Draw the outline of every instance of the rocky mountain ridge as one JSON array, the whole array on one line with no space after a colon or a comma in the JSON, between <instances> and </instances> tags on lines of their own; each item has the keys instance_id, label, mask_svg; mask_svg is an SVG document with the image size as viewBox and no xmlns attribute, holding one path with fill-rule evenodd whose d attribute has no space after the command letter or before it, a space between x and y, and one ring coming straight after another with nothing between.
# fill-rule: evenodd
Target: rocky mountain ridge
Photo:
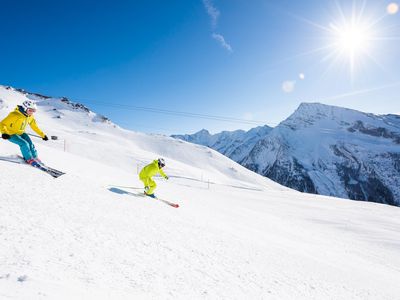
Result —
<instances>
[{"instance_id":1,"label":"rocky mountain ridge","mask_svg":"<svg viewBox=\"0 0 400 300\"><path fill-rule=\"evenodd\" d=\"M190 139L194 136L174 136L182 139L208 146L224 154L248 168L279 183L303 192L313 193L357 200L370 201L400 206L400 116L392 114L384 115L376 115L369 113L365 113L350 109L316 103L302 103L294 113L276 127L257 136L253 139L251 144L242 139L238 144L226 143L216 135L208 139L217 139L212 145L201 143L202 139ZM244 156L236 153L243 153L242 149L247 149ZM246 137L246 132L241 134Z\"/></svg>"}]
</instances>

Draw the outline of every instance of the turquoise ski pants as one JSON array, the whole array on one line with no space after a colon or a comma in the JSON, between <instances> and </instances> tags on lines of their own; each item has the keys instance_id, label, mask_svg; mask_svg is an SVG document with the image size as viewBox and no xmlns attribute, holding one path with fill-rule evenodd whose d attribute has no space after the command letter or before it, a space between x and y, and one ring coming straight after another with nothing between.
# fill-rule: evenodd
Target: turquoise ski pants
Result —
<instances>
[{"instance_id":1,"label":"turquoise ski pants","mask_svg":"<svg viewBox=\"0 0 400 300\"><path fill-rule=\"evenodd\" d=\"M31 140L27 133L22 133L24 134L20 135L15 134L10 137L9 141L18 145L19 146L22 153L24 159L27 160L38 157L37 156L37 152L34 145Z\"/></svg>"}]
</instances>

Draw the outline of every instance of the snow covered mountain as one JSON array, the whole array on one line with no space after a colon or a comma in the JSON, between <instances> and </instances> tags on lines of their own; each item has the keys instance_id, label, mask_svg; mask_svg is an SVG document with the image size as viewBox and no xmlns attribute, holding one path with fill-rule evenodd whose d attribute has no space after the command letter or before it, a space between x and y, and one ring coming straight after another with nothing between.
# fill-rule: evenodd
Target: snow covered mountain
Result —
<instances>
[{"instance_id":1,"label":"snow covered mountain","mask_svg":"<svg viewBox=\"0 0 400 300\"><path fill-rule=\"evenodd\" d=\"M0 160L0 299L259 299L396 299L400 292L397 278L400 274L400 210L395 207L363 202L345 201L337 198L300 193L282 186L241 166L214 150L161 135L149 135L125 130L79 104L57 98L50 98L0 86L1 118L25 99L34 97L38 101L37 124L49 136L58 136L57 140L45 141L33 138L41 159L49 165L67 172L57 179L27 165ZM142 195L142 185L137 176L138 169L160 155L166 158L166 172L170 178L167 182L157 177L157 196L180 204L180 208L176 209ZM5 157L19 153L16 145L0 139L0 156Z\"/></svg>"},{"instance_id":2,"label":"snow covered mountain","mask_svg":"<svg viewBox=\"0 0 400 300\"><path fill-rule=\"evenodd\" d=\"M173 135L171 136L189 142L206 146L211 148L227 156L236 161L240 161L244 159L259 140L267 135L272 129L271 127L265 125L265 126L256 127L248 131L241 130L231 131L224 131L220 133L212 135L206 130L204 129L192 135Z\"/></svg>"},{"instance_id":3,"label":"snow covered mountain","mask_svg":"<svg viewBox=\"0 0 400 300\"><path fill-rule=\"evenodd\" d=\"M370 201L395 205L400 205L400 115L385 115L379 116L348 109L316 103L303 103L290 117L265 134L257 137L257 141L253 140L245 157L234 156L236 145L232 146L229 142L225 145L214 146L195 139L193 141L209 146L221 152L246 167L279 183L302 192L314 193L358 200ZM187 135L184 140L192 140Z\"/></svg>"}]
</instances>

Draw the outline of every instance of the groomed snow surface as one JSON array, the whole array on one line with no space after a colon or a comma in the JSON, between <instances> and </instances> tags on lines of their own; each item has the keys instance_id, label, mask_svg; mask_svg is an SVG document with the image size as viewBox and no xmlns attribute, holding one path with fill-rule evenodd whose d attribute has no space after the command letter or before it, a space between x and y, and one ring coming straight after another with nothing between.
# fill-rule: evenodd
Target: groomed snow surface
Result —
<instances>
[{"instance_id":1,"label":"groomed snow surface","mask_svg":"<svg viewBox=\"0 0 400 300\"><path fill-rule=\"evenodd\" d=\"M210 149L161 136L140 134L90 120L85 113L58 109L65 117L56 119L49 104L42 103L37 114L38 124L45 133L58 136L59 140L46 142L34 138L41 159L51 166L68 173L57 179L29 166L0 160L0 299L391 299L400 299L400 209L396 207L300 193L283 187L245 169L225 157ZM164 171L171 177L168 181L158 178L156 194L161 198L181 204L177 210L159 201L138 195L142 186L137 177L137 170L159 156L164 156L168 164ZM23 100L24 95L0 88L0 97L3 101L0 118L15 106L11 99ZM18 147L6 141L0 141L0 157L18 154Z\"/></svg>"}]
</instances>

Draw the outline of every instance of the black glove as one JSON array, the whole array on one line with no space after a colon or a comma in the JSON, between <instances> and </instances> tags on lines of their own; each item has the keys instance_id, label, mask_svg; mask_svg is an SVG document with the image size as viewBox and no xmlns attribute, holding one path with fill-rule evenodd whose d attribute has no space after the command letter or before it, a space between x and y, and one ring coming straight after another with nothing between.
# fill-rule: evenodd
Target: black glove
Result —
<instances>
[{"instance_id":1,"label":"black glove","mask_svg":"<svg viewBox=\"0 0 400 300\"><path fill-rule=\"evenodd\" d=\"M9 139L10 137L10 135L5 133L3 133L2 136L3 139Z\"/></svg>"},{"instance_id":2,"label":"black glove","mask_svg":"<svg viewBox=\"0 0 400 300\"><path fill-rule=\"evenodd\" d=\"M45 141L49 140L48 139L47 135L45 135L42 139Z\"/></svg>"}]
</instances>

